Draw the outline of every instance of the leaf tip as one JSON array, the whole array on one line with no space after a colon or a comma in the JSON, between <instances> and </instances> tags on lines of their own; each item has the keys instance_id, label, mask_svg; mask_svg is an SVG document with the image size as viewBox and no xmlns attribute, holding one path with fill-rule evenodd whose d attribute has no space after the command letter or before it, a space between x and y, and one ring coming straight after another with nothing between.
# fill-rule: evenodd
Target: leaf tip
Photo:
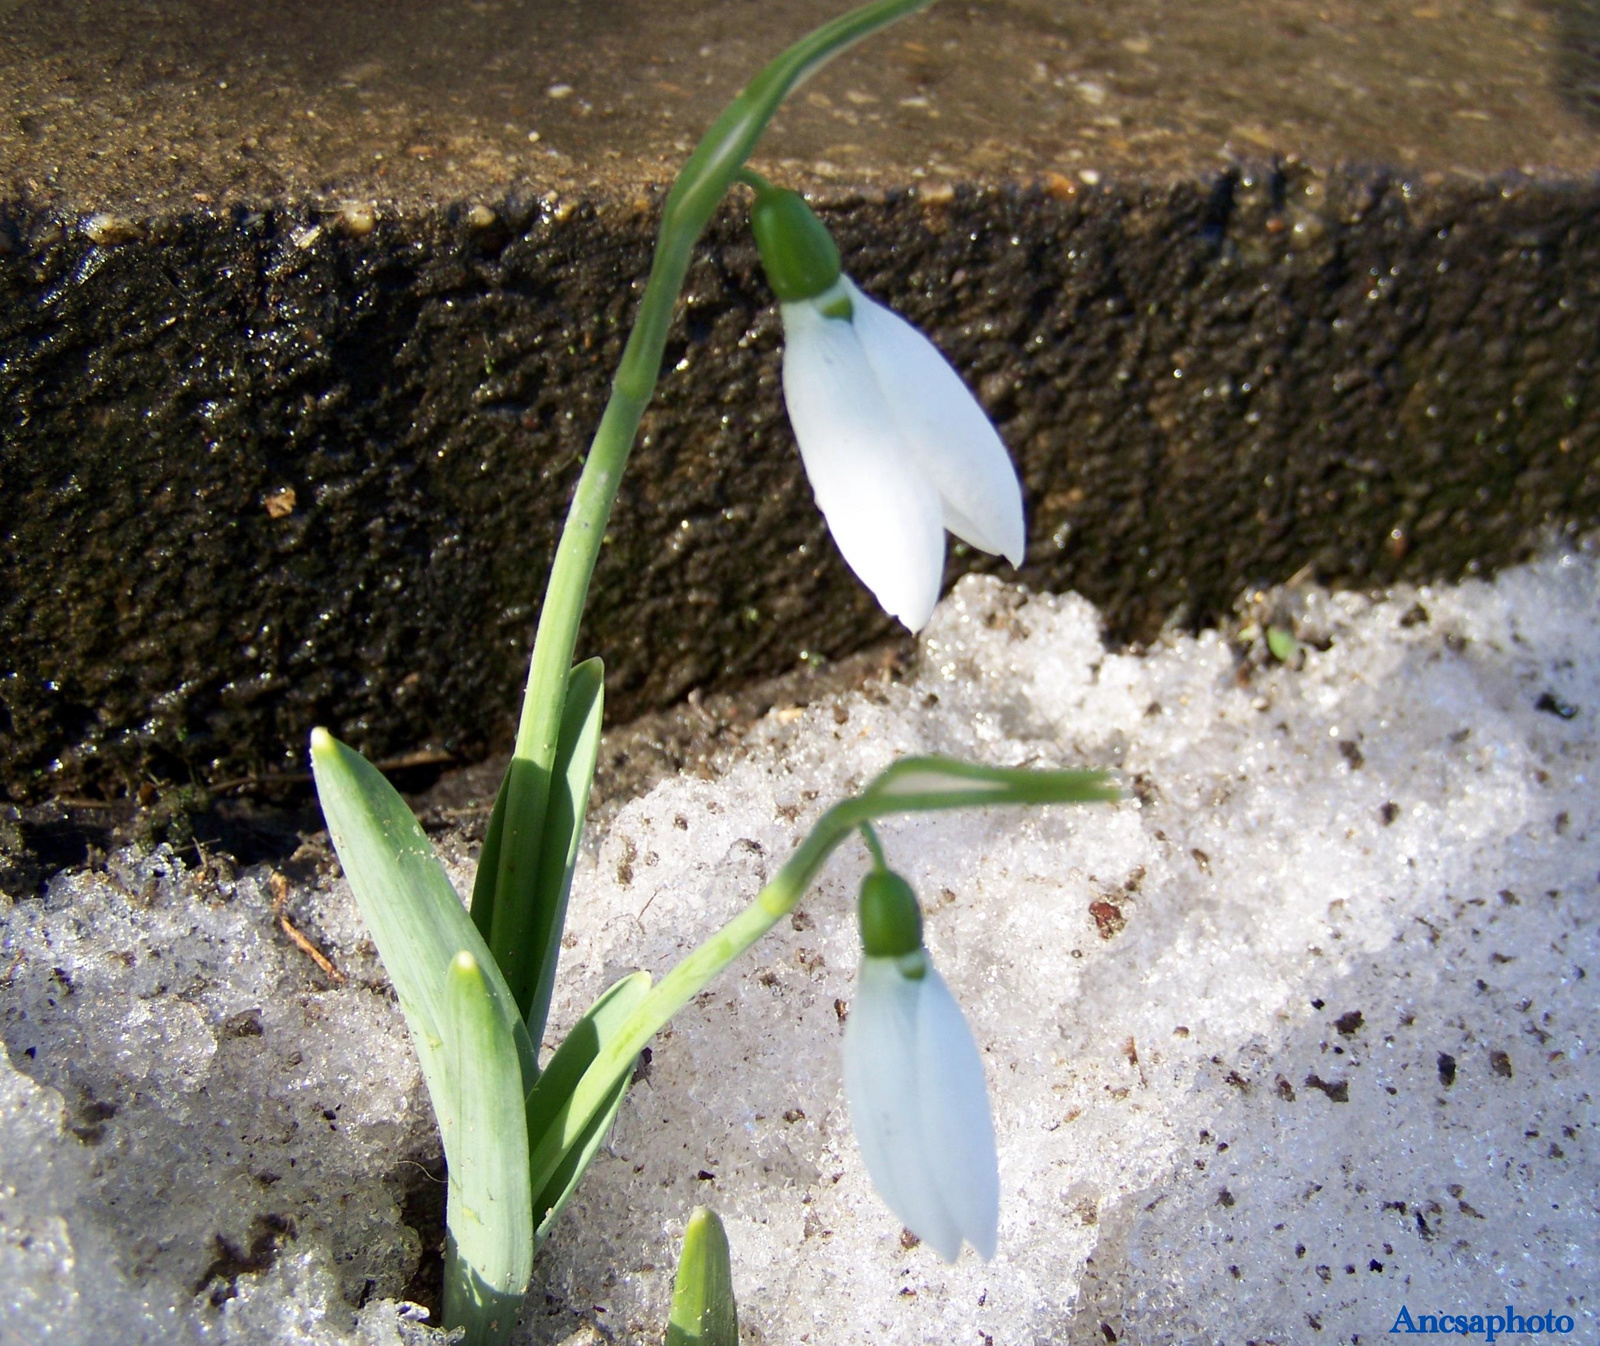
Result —
<instances>
[{"instance_id":1,"label":"leaf tip","mask_svg":"<svg viewBox=\"0 0 1600 1346\"><path fill-rule=\"evenodd\" d=\"M722 1222L712 1210L697 1206L690 1216L685 1229L675 1283L667 1337L668 1346L738 1346L737 1312L732 1283L729 1245Z\"/></svg>"},{"instance_id":2,"label":"leaf tip","mask_svg":"<svg viewBox=\"0 0 1600 1346\"><path fill-rule=\"evenodd\" d=\"M318 726L312 729L310 736L310 750L314 757L328 755L336 746L336 741L330 732L323 726Z\"/></svg>"}]
</instances>

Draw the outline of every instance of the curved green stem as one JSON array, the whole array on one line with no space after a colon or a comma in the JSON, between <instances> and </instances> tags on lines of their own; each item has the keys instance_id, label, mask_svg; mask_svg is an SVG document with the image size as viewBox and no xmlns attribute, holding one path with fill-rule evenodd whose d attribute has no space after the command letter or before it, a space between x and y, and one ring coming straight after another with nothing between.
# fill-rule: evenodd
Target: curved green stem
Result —
<instances>
[{"instance_id":1,"label":"curved green stem","mask_svg":"<svg viewBox=\"0 0 1600 1346\"><path fill-rule=\"evenodd\" d=\"M873 858L875 868L879 870L887 870L888 866L882 844L870 822L863 821L859 825L862 837Z\"/></svg>"},{"instance_id":2,"label":"curved green stem","mask_svg":"<svg viewBox=\"0 0 1600 1346\"><path fill-rule=\"evenodd\" d=\"M878 809L868 797L843 800L829 809L771 882L747 906L675 965L648 993L606 1042L542 1137L532 1137L530 1168L535 1186L546 1180L593 1116L620 1071L629 1070L635 1057L661 1027L714 977L765 934L795 906L831 852Z\"/></svg>"},{"instance_id":3,"label":"curved green stem","mask_svg":"<svg viewBox=\"0 0 1600 1346\"><path fill-rule=\"evenodd\" d=\"M834 804L819 819L776 876L750 904L684 958L646 994L609 1036L567 1099L538 1136L530 1135L532 1180L539 1191L592 1120L617 1081L653 1035L709 981L793 909L832 851L857 829L876 840L869 823L884 816L975 806L1060 804L1116 800L1120 795L1106 772L1095 770L1046 770L986 767L933 757L902 758L875 778L862 793ZM881 848L874 847L875 860L881 861Z\"/></svg>"},{"instance_id":4,"label":"curved green stem","mask_svg":"<svg viewBox=\"0 0 1600 1346\"><path fill-rule=\"evenodd\" d=\"M777 190L771 182L762 175L746 165L740 169L735 176L735 180L751 188L758 197L774 194Z\"/></svg>"},{"instance_id":5,"label":"curved green stem","mask_svg":"<svg viewBox=\"0 0 1600 1346\"><path fill-rule=\"evenodd\" d=\"M672 315L697 240L783 98L821 65L851 45L904 16L929 6L934 0L876 0L830 22L787 49L758 74L704 136L677 179L666 202L650 276L613 385L613 391L593 441L557 549L540 615L513 755L533 768L513 772L508 782L488 938L492 952L514 986L525 980L516 973L531 944L532 907L551 771L555 759L564 693L586 597L615 496L644 410L656 386Z\"/></svg>"}]
</instances>

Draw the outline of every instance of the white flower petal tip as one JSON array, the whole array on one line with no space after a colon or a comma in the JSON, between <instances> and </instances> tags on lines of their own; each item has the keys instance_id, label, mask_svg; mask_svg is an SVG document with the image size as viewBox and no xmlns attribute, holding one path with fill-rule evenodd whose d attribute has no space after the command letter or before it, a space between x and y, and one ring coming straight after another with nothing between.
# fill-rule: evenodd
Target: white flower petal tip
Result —
<instances>
[{"instance_id":1,"label":"white flower petal tip","mask_svg":"<svg viewBox=\"0 0 1600 1346\"><path fill-rule=\"evenodd\" d=\"M903 959L864 957L844 1040L844 1078L853 1126L869 1175L882 1198L902 1224L949 1263L957 1259L964 1241L986 1259L994 1257L998 1239L999 1195L997 1154L981 1057L955 999L922 953ZM904 969L919 958L926 972L919 978L909 977Z\"/></svg>"},{"instance_id":2,"label":"white flower petal tip","mask_svg":"<svg viewBox=\"0 0 1600 1346\"><path fill-rule=\"evenodd\" d=\"M945 529L979 549L1022 564L1026 540L1020 484L1005 448L981 407L936 347L912 327L843 278L816 298L782 304L786 338L783 372L786 405L817 502L847 563L887 610L915 633L930 619L943 579Z\"/></svg>"},{"instance_id":3,"label":"white flower petal tip","mask_svg":"<svg viewBox=\"0 0 1600 1346\"><path fill-rule=\"evenodd\" d=\"M947 529L983 552L1004 556L1019 567L1025 555L1026 536L1020 480L994 426L960 376L928 338L894 312L870 299L845 276L841 281L852 301L853 324L908 450L939 492Z\"/></svg>"}]
</instances>

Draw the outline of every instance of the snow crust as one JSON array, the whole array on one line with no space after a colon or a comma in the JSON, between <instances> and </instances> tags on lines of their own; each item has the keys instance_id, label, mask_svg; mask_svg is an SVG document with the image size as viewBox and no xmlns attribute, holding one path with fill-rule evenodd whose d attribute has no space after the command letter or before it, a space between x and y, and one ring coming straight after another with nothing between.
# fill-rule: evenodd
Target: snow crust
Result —
<instances>
[{"instance_id":1,"label":"snow crust","mask_svg":"<svg viewBox=\"0 0 1600 1346\"><path fill-rule=\"evenodd\" d=\"M608 982L637 966L659 974L752 898L825 806L906 752L941 752L1001 765L1113 765L1130 792L1122 804L888 820L878 829L891 859L923 896L929 950L972 1023L993 1099L1003 1189L999 1256L947 1265L905 1236L870 1188L849 1130L837 1054L858 960L851 911L866 854L845 846L791 918L682 1012L654 1044L609 1141L537 1263L520 1341L660 1341L682 1223L695 1203L714 1205L727 1224L746 1339L773 1343L1370 1341L1409 1311L1564 1313L1592 1337L1600 1272L1600 1152L1593 1135L1600 868L1600 566L1571 551L1483 582L1366 597L1307 589L1258 596L1256 630L1171 637L1147 652L1107 652L1091 605L969 577L941 605L923 638L917 675L807 707L778 707L704 778L671 779L622 809L581 860L552 1028L562 1030ZM0 915L0 1342L410 1342L438 1338L403 1301L417 1271L439 1146L404 1027L343 883L313 844L285 880L124 851ZM330 978L285 933L282 916L338 968ZM1266 653L1268 623L1299 635L1286 661ZM464 891L473 857L448 836L442 847Z\"/></svg>"}]
</instances>

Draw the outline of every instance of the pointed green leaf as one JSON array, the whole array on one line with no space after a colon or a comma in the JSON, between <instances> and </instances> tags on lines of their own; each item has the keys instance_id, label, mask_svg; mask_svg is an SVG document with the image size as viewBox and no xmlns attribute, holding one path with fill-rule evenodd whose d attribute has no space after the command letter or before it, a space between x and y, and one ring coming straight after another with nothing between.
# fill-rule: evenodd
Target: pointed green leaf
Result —
<instances>
[{"instance_id":1,"label":"pointed green leaf","mask_svg":"<svg viewBox=\"0 0 1600 1346\"><path fill-rule=\"evenodd\" d=\"M442 1109L434 1095L449 1171L447 1202L448 1256L445 1281L444 1325L465 1327L468 1346L494 1346L510 1337L530 1274L534 1248L524 1101L512 1019L473 954L463 949L450 961L444 981L443 1016L445 1073L449 1082Z\"/></svg>"},{"instance_id":2,"label":"pointed green leaf","mask_svg":"<svg viewBox=\"0 0 1600 1346\"><path fill-rule=\"evenodd\" d=\"M535 1209L543 1212L538 1221L536 1237L538 1245L548 1238L556 1222L606 1138L619 1110L631 1079L631 1072L621 1077L601 1102L580 1138L564 1155L534 1203Z\"/></svg>"},{"instance_id":3,"label":"pointed green leaf","mask_svg":"<svg viewBox=\"0 0 1600 1346\"><path fill-rule=\"evenodd\" d=\"M600 1050L651 987L650 974L640 971L625 977L608 989L576 1024L546 1066L527 1101L526 1128L530 1149L559 1121L560 1111ZM543 1241L606 1136L623 1098L632 1073L632 1065L613 1082L610 1091L590 1122L567 1148L533 1203L539 1241Z\"/></svg>"},{"instance_id":4,"label":"pointed green leaf","mask_svg":"<svg viewBox=\"0 0 1600 1346\"><path fill-rule=\"evenodd\" d=\"M732 1283L729 1244L720 1218L708 1208L698 1207L691 1214L684 1235L666 1338L666 1346L738 1346L737 1315Z\"/></svg>"},{"instance_id":5,"label":"pointed green leaf","mask_svg":"<svg viewBox=\"0 0 1600 1346\"><path fill-rule=\"evenodd\" d=\"M600 744L604 697L603 662L595 657L575 666L571 671L543 827L533 925L534 943L528 959L533 989L524 1013L531 1039L537 1044L543 1033L555 979L568 900Z\"/></svg>"},{"instance_id":6,"label":"pointed green leaf","mask_svg":"<svg viewBox=\"0 0 1600 1346\"><path fill-rule=\"evenodd\" d=\"M523 757L511 758L495 809L500 825L491 839L494 868L491 872L481 857L473 900L475 925L490 927L488 942L525 1018L534 978L531 957L536 943L535 920L544 819L548 800L548 780L541 766Z\"/></svg>"},{"instance_id":7,"label":"pointed green leaf","mask_svg":"<svg viewBox=\"0 0 1600 1346\"><path fill-rule=\"evenodd\" d=\"M509 768L499 787L491 812L479 858L470 905L470 914L486 945L491 938L499 860L508 798L510 793L511 772Z\"/></svg>"},{"instance_id":8,"label":"pointed green leaf","mask_svg":"<svg viewBox=\"0 0 1600 1346\"><path fill-rule=\"evenodd\" d=\"M632 1008L607 1017L604 1033L588 1036L583 1054L589 1062L571 1091L551 1089L543 1101L537 1125L529 1121L532 1181L544 1192L575 1151L598 1145L635 1068L638 1055L650 1038L720 970L764 933L793 905L780 896L777 889L789 886L782 871L779 878L765 888L758 899L684 957L656 986L644 991Z\"/></svg>"},{"instance_id":9,"label":"pointed green leaf","mask_svg":"<svg viewBox=\"0 0 1600 1346\"><path fill-rule=\"evenodd\" d=\"M537 763L523 756L511 759L491 814L473 890L472 919L493 949L536 1042L542 1033L559 955L559 941L599 745L603 704L603 664L592 658L569 670L551 777L545 780Z\"/></svg>"},{"instance_id":10,"label":"pointed green leaf","mask_svg":"<svg viewBox=\"0 0 1600 1346\"><path fill-rule=\"evenodd\" d=\"M317 789L335 848L406 1016L436 1111L447 1083L441 1054L444 1036L442 1019L447 970L458 951L471 953L492 993L511 1019L523 1090L538 1076L533 1047L506 984L419 825L394 787L362 756L319 728L311 736L312 762Z\"/></svg>"}]
</instances>

